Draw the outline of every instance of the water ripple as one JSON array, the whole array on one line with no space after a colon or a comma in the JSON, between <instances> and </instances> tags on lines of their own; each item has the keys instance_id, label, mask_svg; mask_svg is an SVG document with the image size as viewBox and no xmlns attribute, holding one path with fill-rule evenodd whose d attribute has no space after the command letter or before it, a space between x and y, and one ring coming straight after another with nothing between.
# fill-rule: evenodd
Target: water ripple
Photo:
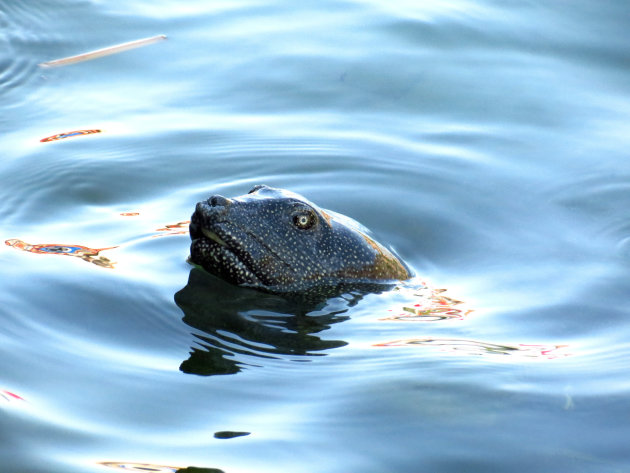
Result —
<instances>
[{"instance_id":1,"label":"water ripple","mask_svg":"<svg viewBox=\"0 0 630 473\"><path fill-rule=\"evenodd\" d=\"M627 252L627 248L630 237L630 223L628 219L627 210L630 205L630 176L622 172L612 176L608 173L590 173L580 179L575 179L570 182L549 191L551 198L565 209L567 221L581 220L582 224L576 232L576 237L587 238L600 242L603 249L610 248L610 239L614 241L618 251L624 256Z\"/></svg>"},{"instance_id":2,"label":"water ripple","mask_svg":"<svg viewBox=\"0 0 630 473\"><path fill-rule=\"evenodd\" d=\"M45 46L56 40L54 35L50 34L48 30L50 20L45 13L47 9L42 7L35 2L5 2L3 9L0 13L0 27L4 33L0 37L0 99L8 110L19 108L35 98L30 96L41 77L37 66L39 52ZM0 121L5 131L15 125L15 120L11 119L12 114L2 114Z\"/></svg>"},{"instance_id":3,"label":"water ripple","mask_svg":"<svg viewBox=\"0 0 630 473\"><path fill-rule=\"evenodd\" d=\"M5 1L0 9L0 124L3 153L0 163L0 263L3 303L0 307L0 413L3 417L0 458L4 472L186 471L186 465L235 471L304 471L313 463L328 471L498 471L517 464L524 470L592 471L598 468L583 456L606 459L605 471L622 470L627 462L627 380L630 237L628 145L627 6L616 2L356 1L220 0L213 2L66 0ZM309 312L201 279L186 263L190 243L185 224L197 201L217 192L232 197L264 183L301 192L320 205L357 219L398 250L420 274L448 292L369 294L359 301L336 300ZM170 38L157 47L56 70L37 69L42 62L161 32ZM97 134L41 143L41 138L86 129L103 130ZM112 270L91 264L99 249L112 247Z\"/></svg>"}]
</instances>

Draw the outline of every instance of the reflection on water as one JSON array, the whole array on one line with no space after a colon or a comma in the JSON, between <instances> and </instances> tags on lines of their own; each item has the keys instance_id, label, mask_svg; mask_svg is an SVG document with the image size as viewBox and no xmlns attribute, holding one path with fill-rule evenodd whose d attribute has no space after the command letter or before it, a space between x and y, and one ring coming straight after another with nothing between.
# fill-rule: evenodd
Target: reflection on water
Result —
<instances>
[{"instance_id":1,"label":"reflection on water","mask_svg":"<svg viewBox=\"0 0 630 473\"><path fill-rule=\"evenodd\" d=\"M630 464L626 443L629 388L627 380L630 238L628 28L628 2L470 2L381 2L118 2L5 1L0 8L0 126L4 155L0 163L4 257L0 277L5 287L2 310L0 470L15 473L133 472L201 472L186 465L215 466L230 471L308 471L314 465L325 472L510 471L620 472ZM363 222L395 247L422 274L450 292L398 291L363 298L358 307L338 298L312 308L214 282L200 284L185 263L188 244L181 235L194 203L211 191L235 195L262 181L296 190ZM162 32L174 38L151 47L66 68L42 71L39 62ZM77 257L83 248L89 267L67 258L30 256L58 254ZM116 261L115 270L95 270L102 255ZM227 428L257 435L220 440ZM237 376L193 377L183 373L214 374L241 371ZM120 245L116 250L90 249L91 244ZM59 265L64 271L42 271L42 263Z\"/></svg>"},{"instance_id":2,"label":"reflection on water","mask_svg":"<svg viewBox=\"0 0 630 473\"><path fill-rule=\"evenodd\" d=\"M98 129L93 129L89 130L79 130L63 133L52 135L41 139L40 142L48 142L55 141L72 137L80 136L98 133L101 133L102 130Z\"/></svg>"},{"instance_id":3,"label":"reflection on water","mask_svg":"<svg viewBox=\"0 0 630 473\"><path fill-rule=\"evenodd\" d=\"M442 352L461 355L509 355L511 360L517 359L553 359L566 357L572 355L565 350L569 345L516 344L512 345L457 338L426 338L408 338L373 344L377 347L433 347ZM419 287L415 288L408 284L397 287L396 292L405 299L414 303L403 303L402 309L388 309L393 315L379 319L382 322L436 322L452 320L460 320L471 314L473 310L466 307L463 301L454 299L445 295L446 289L436 289L423 282Z\"/></svg>"},{"instance_id":4,"label":"reflection on water","mask_svg":"<svg viewBox=\"0 0 630 473\"><path fill-rule=\"evenodd\" d=\"M99 464L110 468L119 470L128 471L156 472L163 473L175 473L180 468L170 466L158 465L139 463L132 463L114 462L108 461L106 462L100 462Z\"/></svg>"},{"instance_id":5,"label":"reflection on water","mask_svg":"<svg viewBox=\"0 0 630 473\"><path fill-rule=\"evenodd\" d=\"M534 359L544 359L548 360L567 357L572 355L564 350L569 346L567 345L550 345L528 344L506 345L466 339L429 338L413 339L397 340L373 345L379 347L424 346L434 347L444 352L461 355L507 355L513 358Z\"/></svg>"},{"instance_id":6,"label":"reflection on water","mask_svg":"<svg viewBox=\"0 0 630 473\"><path fill-rule=\"evenodd\" d=\"M100 465L114 469L126 471L165 473L223 473L223 471L218 469L212 468L186 467L185 468L141 463L131 463L106 461L107 462L99 462Z\"/></svg>"},{"instance_id":7,"label":"reflection on water","mask_svg":"<svg viewBox=\"0 0 630 473\"><path fill-rule=\"evenodd\" d=\"M231 285L195 267L190 273L188 284L175 295L175 301L184 313L183 322L202 333L194 333L198 346L192 347L190 358L181 364L180 371L201 375L232 374L239 372L243 367L256 365L263 358L284 358L294 361L305 361L311 356L324 355L323 351L347 345L345 341L324 339L318 336L332 325L348 319L344 314L348 305L356 302L356 298L341 303L346 305L332 309L324 303L317 305L305 301L291 300Z\"/></svg>"},{"instance_id":8,"label":"reflection on water","mask_svg":"<svg viewBox=\"0 0 630 473\"><path fill-rule=\"evenodd\" d=\"M20 396L12 392L5 390L0 390L0 400L2 400L8 402L24 401L24 399Z\"/></svg>"},{"instance_id":9,"label":"reflection on water","mask_svg":"<svg viewBox=\"0 0 630 473\"><path fill-rule=\"evenodd\" d=\"M113 269L116 262L113 262L107 257L100 255L101 252L115 249L120 247L120 245L109 247L96 249L74 244L69 245L65 244L30 244L18 239L13 238L5 241L6 245L20 250L38 254L73 256L101 267ZM154 238L163 236L187 234L189 221L184 221L174 224L168 224L161 228L156 229L157 234L153 235ZM128 217L133 216L138 216L139 212L124 212L119 215Z\"/></svg>"},{"instance_id":10,"label":"reflection on water","mask_svg":"<svg viewBox=\"0 0 630 473\"><path fill-rule=\"evenodd\" d=\"M187 221L182 221L175 224L168 224L161 228L156 229L157 232L163 232L153 237L157 237L170 235L174 235L189 234L189 228L190 220L185 220Z\"/></svg>"},{"instance_id":11,"label":"reflection on water","mask_svg":"<svg viewBox=\"0 0 630 473\"><path fill-rule=\"evenodd\" d=\"M100 252L117 248L117 246L105 248L94 249L78 245L50 244L38 244L32 245L18 239L10 239L5 241L6 245L25 251L38 254L51 254L73 256L101 267L108 268L114 268L115 262L99 254Z\"/></svg>"},{"instance_id":12,"label":"reflection on water","mask_svg":"<svg viewBox=\"0 0 630 473\"><path fill-rule=\"evenodd\" d=\"M473 312L472 309L466 308L463 302L444 295L447 290L433 288L425 283L421 283L418 287L414 288L408 285L396 287L396 291L410 301L401 308L389 309L392 314L380 320L399 321L437 321L451 319L461 319Z\"/></svg>"}]
</instances>

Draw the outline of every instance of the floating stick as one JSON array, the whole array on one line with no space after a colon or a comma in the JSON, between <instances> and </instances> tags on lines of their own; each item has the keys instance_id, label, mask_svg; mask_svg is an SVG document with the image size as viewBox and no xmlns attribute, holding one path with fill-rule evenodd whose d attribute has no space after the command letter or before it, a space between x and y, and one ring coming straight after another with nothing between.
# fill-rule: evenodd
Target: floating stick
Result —
<instances>
[{"instance_id":1,"label":"floating stick","mask_svg":"<svg viewBox=\"0 0 630 473\"><path fill-rule=\"evenodd\" d=\"M39 64L40 67L46 68L59 67L90 60L130 50L136 48L145 46L167 39L166 35L159 35L153 37L132 41L108 47L85 53Z\"/></svg>"}]
</instances>

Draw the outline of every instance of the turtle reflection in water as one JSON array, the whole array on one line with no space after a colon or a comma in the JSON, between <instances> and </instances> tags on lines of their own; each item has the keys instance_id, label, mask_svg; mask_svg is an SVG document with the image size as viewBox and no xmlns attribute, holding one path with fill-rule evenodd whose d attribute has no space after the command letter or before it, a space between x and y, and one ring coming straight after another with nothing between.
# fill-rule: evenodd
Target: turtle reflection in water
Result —
<instances>
[{"instance_id":1,"label":"turtle reflection in water","mask_svg":"<svg viewBox=\"0 0 630 473\"><path fill-rule=\"evenodd\" d=\"M259 366L266 360L304 361L325 354L325 351L347 345L346 341L325 339L320 334L330 328L333 324L347 320L348 301L343 298L334 299L324 304L315 304L311 301L292 299L236 286L220 279L198 268L192 268L187 285L175 294L175 301L184 314L183 321L194 329L193 334L196 340L188 359L182 362L180 370L186 373L205 376L237 373L246 367Z\"/></svg>"}]
</instances>

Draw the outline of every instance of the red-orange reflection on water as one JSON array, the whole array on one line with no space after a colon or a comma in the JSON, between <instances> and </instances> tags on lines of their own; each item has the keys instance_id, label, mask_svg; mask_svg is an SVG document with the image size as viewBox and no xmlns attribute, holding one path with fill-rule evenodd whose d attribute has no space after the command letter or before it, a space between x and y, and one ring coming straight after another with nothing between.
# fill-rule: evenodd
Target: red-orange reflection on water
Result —
<instances>
[{"instance_id":1,"label":"red-orange reflection on water","mask_svg":"<svg viewBox=\"0 0 630 473\"><path fill-rule=\"evenodd\" d=\"M504 355L527 359L545 359L549 360L571 356L571 354L565 351L568 345L523 344L507 345L467 339L428 338L410 339L396 340L388 342L375 344L376 347L428 346L437 348L441 351L453 354L476 355Z\"/></svg>"},{"instance_id":2,"label":"red-orange reflection on water","mask_svg":"<svg viewBox=\"0 0 630 473\"><path fill-rule=\"evenodd\" d=\"M97 464L107 467L119 470L141 472L172 473L223 473L223 471L215 468L187 467L178 467L139 463L115 462L107 461L109 462L100 462Z\"/></svg>"},{"instance_id":3,"label":"red-orange reflection on water","mask_svg":"<svg viewBox=\"0 0 630 473\"><path fill-rule=\"evenodd\" d=\"M91 129L87 130L79 130L61 133L50 136L40 139L40 142L48 142L55 141L72 137L85 135L92 134L101 133L102 130L98 129Z\"/></svg>"},{"instance_id":4,"label":"red-orange reflection on water","mask_svg":"<svg viewBox=\"0 0 630 473\"><path fill-rule=\"evenodd\" d=\"M99 462L98 464L111 468L116 469L127 471L152 472L165 473L174 473L181 469L178 467L138 463L113 462L109 461L110 462Z\"/></svg>"},{"instance_id":5,"label":"red-orange reflection on water","mask_svg":"<svg viewBox=\"0 0 630 473\"><path fill-rule=\"evenodd\" d=\"M5 390L0 390L0 399L2 399L7 402L20 401L25 401L22 397L12 392Z\"/></svg>"},{"instance_id":6,"label":"red-orange reflection on water","mask_svg":"<svg viewBox=\"0 0 630 473\"><path fill-rule=\"evenodd\" d=\"M73 244L31 244L15 238L6 240L5 244L20 250L38 254L49 254L73 256L101 267L113 269L116 263L104 256L99 254L104 251L119 248L119 245L103 248L90 248L85 246ZM187 234L190 220L180 222L173 224L168 224L161 228L156 229L157 234L152 237L158 237L172 235ZM141 214L138 212L124 212L119 215L127 217L134 217Z\"/></svg>"},{"instance_id":7,"label":"red-orange reflection on water","mask_svg":"<svg viewBox=\"0 0 630 473\"><path fill-rule=\"evenodd\" d=\"M51 254L73 256L101 267L108 268L113 268L115 263L103 256L99 254L100 252L117 248L117 246L95 249L77 245L55 244L30 244L18 239L10 239L5 241L5 244L20 250L38 254Z\"/></svg>"},{"instance_id":8,"label":"red-orange reflection on water","mask_svg":"<svg viewBox=\"0 0 630 473\"><path fill-rule=\"evenodd\" d=\"M158 237L172 235L186 234L189 232L188 227L190 223L190 219L185 221L183 221L173 224L168 224L161 228L156 229L157 232L164 232L153 236Z\"/></svg>"},{"instance_id":9,"label":"red-orange reflection on water","mask_svg":"<svg viewBox=\"0 0 630 473\"><path fill-rule=\"evenodd\" d=\"M379 320L388 321L400 321L404 322L415 321L435 321L449 319L462 319L474 311L465 307L463 302L444 295L445 289L438 289L432 288L423 282L421 286L415 289L407 288L400 288L400 290L405 291L409 298L409 302L400 308L392 309L388 309L392 314Z\"/></svg>"},{"instance_id":10,"label":"red-orange reflection on water","mask_svg":"<svg viewBox=\"0 0 630 473\"><path fill-rule=\"evenodd\" d=\"M559 344L534 344L524 343L512 344L494 343L468 339L446 338L430 338L409 338L373 344L374 347L432 347L446 353L469 355L508 355L512 358L517 357L523 359L543 359L548 360L572 356L565 350L569 345ZM423 281L417 288L407 285L395 288L408 301L399 308L389 310L390 316L378 319L383 322L437 322L451 320L462 320L473 312L471 308L466 308L464 302L445 295L446 289L435 289Z\"/></svg>"}]
</instances>

